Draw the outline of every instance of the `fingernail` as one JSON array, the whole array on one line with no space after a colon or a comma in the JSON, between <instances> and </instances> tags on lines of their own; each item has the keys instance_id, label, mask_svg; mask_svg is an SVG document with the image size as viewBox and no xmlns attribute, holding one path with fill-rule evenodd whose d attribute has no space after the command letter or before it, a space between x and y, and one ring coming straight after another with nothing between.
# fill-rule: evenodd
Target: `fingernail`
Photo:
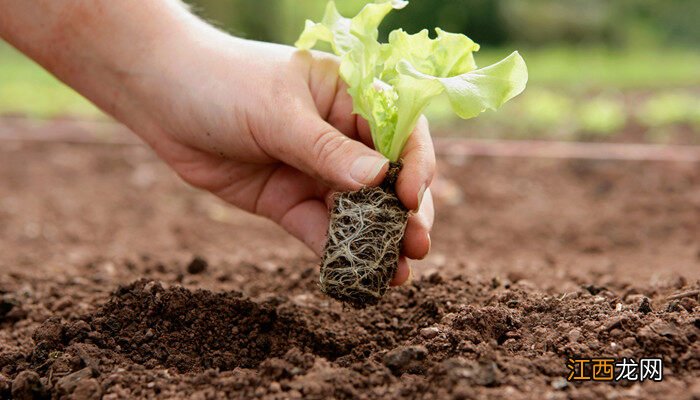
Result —
<instances>
[{"instance_id":1,"label":"fingernail","mask_svg":"<svg viewBox=\"0 0 700 400\"><path fill-rule=\"evenodd\" d=\"M426 184L423 184L420 189L418 193L418 205L416 209L417 212L420 209L426 188Z\"/></svg>"},{"instance_id":2,"label":"fingernail","mask_svg":"<svg viewBox=\"0 0 700 400\"><path fill-rule=\"evenodd\" d=\"M372 156L361 156L352 164L350 172L351 177L357 182L363 185L370 185L376 182L378 176L381 172L382 168L388 163L388 159Z\"/></svg>"}]
</instances>

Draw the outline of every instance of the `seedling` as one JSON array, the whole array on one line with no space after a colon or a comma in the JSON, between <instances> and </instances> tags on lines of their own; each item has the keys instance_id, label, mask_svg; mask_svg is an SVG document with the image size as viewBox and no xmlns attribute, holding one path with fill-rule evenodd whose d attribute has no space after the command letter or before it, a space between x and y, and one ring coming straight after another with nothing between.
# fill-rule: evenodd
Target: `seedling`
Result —
<instances>
[{"instance_id":1,"label":"seedling","mask_svg":"<svg viewBox=\"0 0 700 400\"><path fill-rule=\"evenodd\" d=\"M340 75L347 84L353 103L353 111L369 121L374 147L393 163L381 187L336 194L321 268L320 287L329 296L358 308L377 303L387 290L390 281L397 269L401 243L408 218L408 211L399 201L394 187L400 168L400 156L425 107L437 96L446 95L454 112L463 119L472 118L489 109L495 109L524 90L527 80L527 69L521 56L516 51L496 64L478 70L473 55L480 47L465 35L449 33L436 27L437 38L430 38L427 29L412 35L400 29L391 32L387 43L378 43L378 26L389 12L406 6L408 1L394 0L368 4L352 19L340 15L333 2L329 2L321 22L306 21L306 26L296 44L299 49L309 50L319 42L327 42L340 60Z\"/></svg>"}]
</instances>

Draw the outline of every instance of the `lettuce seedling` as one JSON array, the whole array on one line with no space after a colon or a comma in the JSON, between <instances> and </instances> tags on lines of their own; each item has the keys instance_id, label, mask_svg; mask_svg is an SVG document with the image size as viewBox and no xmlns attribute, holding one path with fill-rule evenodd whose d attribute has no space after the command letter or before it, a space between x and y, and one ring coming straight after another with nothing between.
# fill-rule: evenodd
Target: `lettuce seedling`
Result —
<instances>
[{"instance_id":1,"label":"lettuce seedling","mask_svg":"<svg viewBox=\"0 0 700 400\"><path fill-rule=\"evenodd\" d=\"M353 111L368 121L375 148L393 162L384 181L379 188L364 188L358 191L336 194L331 215L328 236L321 267L320 286L322 291L334 298L358 308L377 303L386 291L398 265L401 244L409 212L399 201L394 187L400 168L401 154L423 111L430 101L438 96L447 96L454 112L462 118L473 118L488 109L495 109L524 90L527 80L527 69L521 56L516 51L496 64L478 70L473 55L480 47L465 35L449 33L437 28L435 38L430 38L427 29L412 35L400 29L390 32L387 43L378 43L378 26L389 12L406 6L408 1L392 0L368 4L353 18L341 17L333 1L329 2L321 22L308 21L295 46L307 51L320 42L326 42L340 58L339 72L353 100Z\"/></svg>"},{"instance_id":2,"label":"lettuce seedling","mask_svg":"<svg viewBox=\"0 0 700 400\"><path fill-rule=\"evenodd\" d=\"M430 38L427 29L412 35L400 29L390 32L387 43L378 43L378 25L391 10L406 7L407 1L394 0L368 4L352 19L340 15L333 1L328 3L323 20L317 24L307 19L305 29L296 43L297 48L309 50L320 41L329 43L334 53L340 57L340 75L349 87L348 91L353 100L354 111L369 122L375 148L392 161L398 161L402 151L421 114L430 101L439 95L446 95L455 113L463 119L473 118L488 109L494 110L523 91L528 78L526 64L518 52L514 52L500 62L478 70L473 56L480 46L464 35L451 33L436 28L437 38Z\"/></svg>"}]
</instances>

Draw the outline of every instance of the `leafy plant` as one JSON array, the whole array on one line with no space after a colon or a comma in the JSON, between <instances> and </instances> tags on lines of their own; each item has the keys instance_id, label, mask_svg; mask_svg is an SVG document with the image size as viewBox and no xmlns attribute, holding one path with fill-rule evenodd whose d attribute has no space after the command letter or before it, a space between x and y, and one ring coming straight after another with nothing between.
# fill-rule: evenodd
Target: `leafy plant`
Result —
<instances>
[{"instance_id":1,"label":"leafy plant","mask_svg":"<svg viewBox=\"0 0 700 400\"><path fill-rule=\"evenodd\" d=\"M571 130L571 123L575 108L574 102L570 96L555 91L539 88L537 90L528 90L528 94L520 103L520 107L522 112L519 116L519 123L534 131Z\"/></svg>"},{"instance_id":2,"label":"leafy plant","mask_svg":"<svg viewBox=\"0 0 700 400\"><path fill-rule=\"evenodd\" d=\"M582 130L587 133L603 136L610 135L624 127L627 118L625 110L621 103L611 98L597 97L586 102L580 107L578 115L579 123Z\"/></svg>"},{"instance_id":3,"label":"leafy plant","mask_svg":"<svg viewBox=\"0 0 700 400\"><path fill-rule=\"evenodd\" d=\"M652 96L643 103L637 116L640 121L645 125L652 128L684 123L700 125L700 98L689 93L681 92L662 92Z\"/></svg>"},{"instance_id":4,"label":"leafy plant","mask_svg":"<svg viewBox=\"0 0 700 400\"><path fill-rule=\"evenodd\" d=\"M495 109L524 90L527 80L527 67L517 51L499 62L478 70L473 55L480 47L465 35L446 32L436 27L437 38L430 38L427 29L412 35L400 29L391 32L387 43L378 43L378 25L391 10L405 7L408 1L394 0L368 4L352 19L341 16L332 1L328 3L323 19L318 24L307 20L305 28L295 46L303 49L311 49L320 41L329 43L334 53L341 57L340 74L349 87L348 91L353 99L354 111L369 122L375 147L392 161L397 161L422 112L431 100L440 95L446 95L455 113L465 119L474 117L488 109Z\"/></svg>"},{"instance_id":5,"label":"leafy plant","mask_svg":"<svg viewBox=\"0 0 700 400\"><path fill-rule=\"evenodd\" d=\"M352 19L340 15L334 3L330 2L321 23L308 22L296 45L303 50L312 49L319 41L329 43L332 51L340 57L339 73L348 86L348 91L352 98L354 111L369 122L375 148L393 162L381 187L367 187L355 192L340 193L335 196L321 268L320 289L331 297L359 308L377 303L384 294L397 269L402 241L408 218L408 211L396 196L395 185L401 166L397 161L421 114L431 100L442 95L446 96L453 111L462 118L473 118L488 109L495 109L524 90L527 79L527 68L517 51L501 61L486 68L477 69L473 54L480 46L465 36L436 29L437 38L430 38L426 29L412 36L401 30L391 32L387 43L378 43L378 25L391 10L406 7L407 1L393 0L368 4Z\"/></svg>"}]
</instances>

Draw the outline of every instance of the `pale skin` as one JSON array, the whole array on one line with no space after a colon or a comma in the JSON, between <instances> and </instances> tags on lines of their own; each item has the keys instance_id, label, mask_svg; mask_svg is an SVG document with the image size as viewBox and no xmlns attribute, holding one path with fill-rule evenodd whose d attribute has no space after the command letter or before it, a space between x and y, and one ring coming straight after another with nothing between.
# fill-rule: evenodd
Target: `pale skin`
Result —
<instances>
[{"instance_id":1,"label":"pale skin","mask_svg":"<svg viewBox=\"0 0 700 400\"><path fill-rule=\"evenodd\" d=\"M292 47L235 38L216 29L192 15L178 0L0 0L0 36L135 132L187 183L210 192L235 206L273 220L320 256L328 226L328 206L332 192L354 190L381 182L388 167L388 160L373 149L367 122L352 113L352 102L338 73L338 59L325 53L298 51ZM429 252L434 203L429 188L435 170L435 158L426 120L422 117L401 156L404 166L396 186L401 203L413 211L407 226L399 268L391 284L399 285L409 280L410 268L406 259L421 259Z\"/></svg>"}]
</instances>

